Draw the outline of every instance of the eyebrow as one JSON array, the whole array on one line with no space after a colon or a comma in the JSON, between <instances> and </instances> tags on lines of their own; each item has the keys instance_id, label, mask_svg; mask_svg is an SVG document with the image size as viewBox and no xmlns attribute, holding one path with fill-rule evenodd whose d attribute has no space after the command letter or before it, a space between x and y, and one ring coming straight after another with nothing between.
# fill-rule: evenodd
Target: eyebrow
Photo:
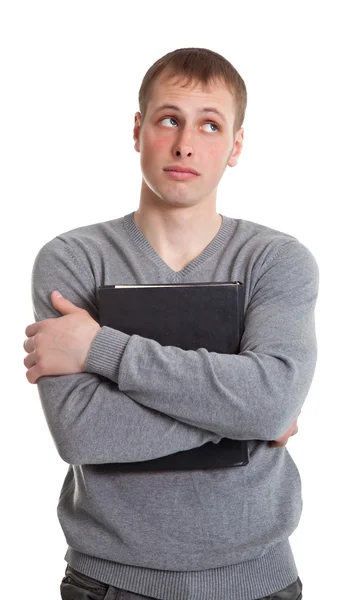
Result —
<instances>
[{"instance_id":1,"label":"eyebrow","mask_svg":"<svg viewBox=\"0 0 358 600\"><path fill-rule=\"evenodd\" d=\"M216 114L220 116L225 123L226 119L224 115L217 109L213 107L205 107L197 110L197 112L202 113L206 113L211 112ZM169 104L164 104L157 108L154 112L154 114L164 109L177 110L175 111L181 112L181 109L177 106Z\"/></svg>"}]
</instances>

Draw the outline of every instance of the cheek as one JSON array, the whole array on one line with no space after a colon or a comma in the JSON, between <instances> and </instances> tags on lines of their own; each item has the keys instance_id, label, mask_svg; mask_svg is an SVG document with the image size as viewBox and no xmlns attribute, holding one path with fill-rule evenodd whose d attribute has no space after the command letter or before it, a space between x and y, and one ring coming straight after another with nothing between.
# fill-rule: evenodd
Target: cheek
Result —
<instances>
[{"instance_id":1,"label":"cheek","mask_svg":"<svg viewBox=\"0 0 358 600\"><path fill-rule=\"evenodd\" d=\"M142 171L148 174L148 177L153 166L162 164L164 162L169 162L165 157L168 152L168 141L164 139L157 136L152 136L148 134L142 136L141 143L141 150L140 155L141 165Z\"/></svg>"},{"instance_id":2,"label":"cheek","mask_svg":"<svg viewBox=\"0 0 358 600\"><path fill-rule=\"evenodd\" d=\"M203 153L203 158L205 163L210 164L212 173L220 172L224 169L225 160L227 152L227 148L223 145L215 144L207 144Z\"/></svg>"},{"instance_id":3,"label":"cheek","mask_svg":"<svg viewBox=\"0 0 358 600\"><path fill-rule=\"evenodd\" d=\"M168 149L169 144L169 140L164 137L156 136L152 136L149 134L143 135L142 142L142 147L147 156L147 160L155 159L156 155L162 153L163 151Z\"/></svg>"}]
</instances>

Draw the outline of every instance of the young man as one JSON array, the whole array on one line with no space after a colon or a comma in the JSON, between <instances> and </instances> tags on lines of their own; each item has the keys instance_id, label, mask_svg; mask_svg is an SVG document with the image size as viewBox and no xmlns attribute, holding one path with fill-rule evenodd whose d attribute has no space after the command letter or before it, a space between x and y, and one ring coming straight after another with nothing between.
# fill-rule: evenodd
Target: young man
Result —
<instances>
[{"instance_id":1,"label":"young man","mask_svg":"<svg viewBox=\"0 0 358 600\"><path fill-rule=\"evenodd\" d=\"M189 48L173 51L156 62L145 75L139 95L140 111L135 114L134 137L143 175L139 209L121 218L64 232L42 247L34 262L32 287L35 322L26 328L26 374L30 383L37 383L45 415L60 456L70 465L60 496L58 514L68 545L66 574L61 585L62 598L105 600L147 598L170 600L251 600L261 598L296 600L302 597L302 587L288 538L297 527L301 513L301 486L298 471L285 446L297 429L297 418L311 385L316 359L314 311L318 290L318 266L310 251L294 237L253 222L221 215L216 212L217 187L227 166L235 167L243 145L243 122L246 105L246 85L229 61L210 50ZM98 286L106 284L186 283L239 280L245 284L245 319L239 354L220 354L201 349L189 352L174 346L163 346L151 339L98 325ZM151 460L225 438L249 440L249 464L227 469L125 473L115 468L117 463Z\"/></svg>"}]
</instances>

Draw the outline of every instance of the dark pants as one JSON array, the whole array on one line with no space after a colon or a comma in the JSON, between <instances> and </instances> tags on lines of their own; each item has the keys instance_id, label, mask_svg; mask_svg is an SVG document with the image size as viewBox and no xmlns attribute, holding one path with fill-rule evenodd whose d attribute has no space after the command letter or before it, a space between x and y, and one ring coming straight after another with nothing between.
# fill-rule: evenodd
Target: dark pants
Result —
<instances>
[{"instance_id":1,"label":"dark pants","mask_svg":"<svg viewBox=\"0 0 358 600\"><path fill-rule=\"evenodd\" d=\"M60 587L62 600L156 600L149 597L145 596L104 584L77 571L67 566L65 574ZM302 600L302 584L299 577L295 582L284 589L257 600Z\"/></svg>"}]
</instances>

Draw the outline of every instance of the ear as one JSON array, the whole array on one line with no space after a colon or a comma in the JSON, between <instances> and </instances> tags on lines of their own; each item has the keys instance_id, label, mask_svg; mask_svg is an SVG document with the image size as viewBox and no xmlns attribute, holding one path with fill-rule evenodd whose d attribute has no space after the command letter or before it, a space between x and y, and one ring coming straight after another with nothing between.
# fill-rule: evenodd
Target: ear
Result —
<instances>
[{"instance_id":1,"label":"ear","mask_svg":"<svg viewBox=\"0 0 358 600\"><path fill-rule=\"evenodd\" d=\"M134 147L137 152L140 152L140 131L141 119L142 117L140 112L136 112L135 114L134 121L133 138L135 141Z\"/></svg>"},{"instance_id":2,"label":"ear","mask_svg":"<svg viewBox=\"0 0 358 600\"><path fill-rule=\"evenodd\" d=\"M245 129L241 128L236 132L235 137L233 150L230 157L230 158L227 165L232 167L236 165L243 146L244 132L244 130Z\"/></svg>"}]
</instances>

